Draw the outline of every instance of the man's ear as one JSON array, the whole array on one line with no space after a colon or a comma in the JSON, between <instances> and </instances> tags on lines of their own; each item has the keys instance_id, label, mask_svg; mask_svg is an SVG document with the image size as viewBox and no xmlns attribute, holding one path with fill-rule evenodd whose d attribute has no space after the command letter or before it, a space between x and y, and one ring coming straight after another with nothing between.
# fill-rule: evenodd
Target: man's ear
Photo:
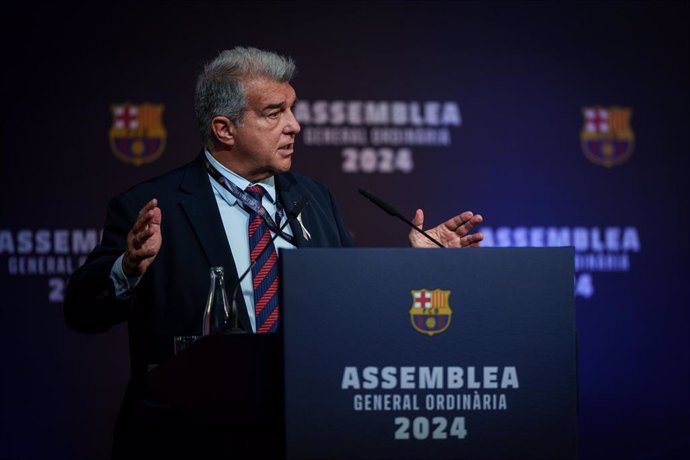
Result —
<instances>
[{"instance_id":1,"label":"man's ear","mask_svg":"<svg viewBox=\"0 0 690 460\"><path fill-rule=\"evenodd\" d=\"M224 116L217 116L212 119L211 126L214 137L222 144L228 146L234 146L234 136L236 128L233 122L228 118Z\"/></svg>"}]
</instances>

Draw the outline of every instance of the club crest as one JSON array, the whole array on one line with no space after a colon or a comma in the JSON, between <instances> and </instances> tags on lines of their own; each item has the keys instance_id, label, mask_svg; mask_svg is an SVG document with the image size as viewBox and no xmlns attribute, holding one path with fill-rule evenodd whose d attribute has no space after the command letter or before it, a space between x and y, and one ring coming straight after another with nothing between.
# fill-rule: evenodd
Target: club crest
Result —
<instances>
[{"instance_id":1,"label":"club crest","mask_svg":"<svg viewBox=\"0 0 690 460\"><path fill-rule=\"evenodd\" d=\"M120 104L115 104L111 106L113 122L109 132L110 147L115 156L122 161L138 166L154 161L161 156L166 144L167 132L162 122L163 105L147 103L136 105L127 102Z\"/></svg>"},{"instance_id":2,"label":"club crest","mask_svg":"<svg viewBox=\"0 0 690 460\"><path fill-rule=\"evenodd\" d=\"M586 157L594 163L609 168L622 164L631 156L634 146L635 137L630 125L632 109L614 106L607 108L596 106L583 108L583 125L580 135L582 149Z\"/></svg>"},{"instance_id":3,"label":"club crest","mask_svg":"<svg viewBox=\"0 0 690 460\"><path fill-rule=\"evenodd\" d=\"M411 323L415 330L421 333L431 336L445 331L450 326L452 312L449 303L450 290L433 289L435 290L420 289L422 290L411 290L412 298L412 306L409 311Z\"/></svg>"}]
</instances>

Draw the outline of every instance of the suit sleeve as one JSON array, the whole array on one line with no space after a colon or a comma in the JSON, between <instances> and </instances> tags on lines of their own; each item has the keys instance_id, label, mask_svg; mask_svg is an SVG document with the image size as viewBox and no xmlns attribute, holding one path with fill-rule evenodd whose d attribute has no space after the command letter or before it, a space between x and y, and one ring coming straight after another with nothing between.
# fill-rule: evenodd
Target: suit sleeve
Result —
<instances>
[{"instance_id":1,"label":"suit sleeve","mask_svg":"<svg viewBox=\"0 0 690 460\"><path fill-rule=\"evenodd\" d=\"M125 252L127 235L136 218L136 214L127 203L123 196L113 198L109 204L101 242L89 255L83 265L74 272L68 280L63 307L65 320L68 325L79 332L94 333L106 331L112 326L128 319L133 298L116 298L115 289L110 276L115 260Z\"/></svg>"}]
</instances>

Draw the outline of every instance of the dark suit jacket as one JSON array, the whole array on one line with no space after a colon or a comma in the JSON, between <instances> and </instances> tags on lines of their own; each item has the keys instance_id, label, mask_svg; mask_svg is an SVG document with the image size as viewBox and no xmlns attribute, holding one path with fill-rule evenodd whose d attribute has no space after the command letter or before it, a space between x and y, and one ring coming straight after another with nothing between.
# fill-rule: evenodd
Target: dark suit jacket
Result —
<instances>
[{"instance_id":1,"label":"dark suit jacket","mask_svg":"<svg viewBox=\"0 0 690 460\"><path fill-rule=\"evenodd\" d=\"M173 355L173 337L179 335L200 335L203 312L209 286L209 269L213 266L224 266L228 290L237 280L237 272L207 172L203 166L203 153L192 162L168 173L137 185L110 201L102 241L89 256L84 265L73 273L67 285L64 307L65 321L76 330L84 332L101 332L122 321L128 321L132 378L136 382L145 377L147 365L160 363ZM312 239L305 241L299 223L292 221L292 231L298 247L349 247L354 243L342 221L330 191L320 183L292 173L286 173L275 176L279 200L287 210L305 194L311 199L302 213L302 220ZM162 246L156 258L140 281L129 301L115 300L110 274L114 261L125 251L126 237L143 205L156 196L162 215ZM238 293L237 299L241 326L251 331L243 297Z\"/></svg>"}]
</instances>

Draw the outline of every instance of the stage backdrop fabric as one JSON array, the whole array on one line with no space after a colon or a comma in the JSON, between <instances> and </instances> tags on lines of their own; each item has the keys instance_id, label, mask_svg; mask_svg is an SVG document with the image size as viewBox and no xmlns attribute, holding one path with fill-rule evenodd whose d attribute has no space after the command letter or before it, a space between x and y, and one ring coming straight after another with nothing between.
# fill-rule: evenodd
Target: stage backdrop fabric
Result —
<instances>
[{"instance_id":1,"label":"stage backdrop fabric","mask_svg":"<svg viewBox=\"0 0 690 460\"><path fill-rule=\"evenodd\" d=\"M412 217L417 208L424 208L427 228L465 209L483 214L486 247L573 246L575 250L574 285L578 338L579 458L666 458L688 456L690 431L689 376L689 136L688 7L686 2L173 2L19 5L4 13L3 118L0 175L0 264L2 351L0 458L108 459L113 422L129 375L125 326L97 335L81 335L64 326L61 304L66 280L99 239L108 199L136 183L189 161L202 147L193 114L194 84L199 69L221 50L241 45L270 49L294 57L299 70L293 83L300 100L294 109L302 129L295 150L293 170L329 184L359 247L405 247L408 228L357 194L357 187L367 188Z\"/></svg>"}]
</instances>

